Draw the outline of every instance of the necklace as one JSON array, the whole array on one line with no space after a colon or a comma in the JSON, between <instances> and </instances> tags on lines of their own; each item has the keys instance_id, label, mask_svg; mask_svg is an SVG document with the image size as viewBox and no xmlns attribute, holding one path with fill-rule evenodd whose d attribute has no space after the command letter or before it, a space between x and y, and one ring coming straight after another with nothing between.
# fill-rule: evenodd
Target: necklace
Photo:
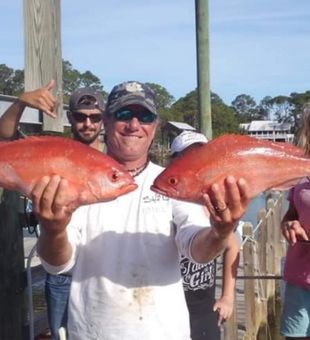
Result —
<instances>
[{"instance_id":1,"label":"necklace","mask_svg":"<svg viewBox=\"0 0 310 340\"><path fill-rule=\"evenodd\" d=\"M140 167L139 167L132 169L127 170L127 171L133 178L137 176L143 172L147 166L149 162L149 160L147 160L147 162Z\"/></svg>"}]
</instances>

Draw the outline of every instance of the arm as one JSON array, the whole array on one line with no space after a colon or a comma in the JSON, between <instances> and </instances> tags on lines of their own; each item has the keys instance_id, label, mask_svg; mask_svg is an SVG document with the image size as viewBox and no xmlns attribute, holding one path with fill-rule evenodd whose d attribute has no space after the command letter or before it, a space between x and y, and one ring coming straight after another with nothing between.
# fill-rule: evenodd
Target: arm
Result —
<instances>
[{"instance_id":1,"label":"arm","mask_svg":"<svg viewBox=\"0 0 310 340\"><path fill-rule=\"evenodd\" d=\"M214 311L218 310L219 316L219 325L224 321L230 318L233 310L234 298L235 286L237 271L239 264L239 257L240 243L235 234L235 232L230 238L228 242L228 246L223 255L223 285L221 298L217 300L213 308Z\"/></svg>"},{"instance_id":2,"label":"arm","mask_svg":"<svg viewBox=\"0 0 310 340\"><path fill-rule=\"evenodd\" d=\"M24 110L26 106L21 102L17 99L4 113L0 118L0 140L3 139L9 139L15 136L20 119Z\"/></svg>"},{"instance_id":3,"label":"arm","mask_svg":"<svg viewBox=\"0 0 310 340\"><path fill-rule=\"evenodd\" d=\"M229 239L234 232L236 224L243 214L244 214L249 202L247 182L243 179L239 179L237 182L233 177L229 176L225 182L225 187L226 193L222 193L216 183L212 185L210 193L203 196L208 210L210 212L211 228L205 228L199 231L194 237L191 244L191 254L193 259L197 262L202 263L206 263L218 256L223 250L227 248ZM215 207L224 207L220 211Z\"/></svg>"},{"instance_id":4,"label":"arm","mask_svg":"<svg viewBox=\"0 0 310 340\"><path fill-rule=\"evenodd\" d=\"M56 117L54 111L56 102L54 97L50 93L55 84L54 80L51 80L46 86L33 91L25 92L19 96L15 102L6 110L0 118L0 139L8 139L13 138L17 130L19 122L26 106L32 107L45 112L52 117Z\"/></svg>"},{"instance_id":5,"label":"arm","mask_svg":"<svg viewBox=\"0 0 310 340\"><path fill-rule=\"evenodd\" d=\"M309 239L308 235L304 229L301 225L298 219L298 214L294 205L291 201L289 207L287 211L282 220L281 225L282 233L285 238L290 244L290 245L294 245L298 240L304 240L308 241Z\"/></svg>"}]
</instances>

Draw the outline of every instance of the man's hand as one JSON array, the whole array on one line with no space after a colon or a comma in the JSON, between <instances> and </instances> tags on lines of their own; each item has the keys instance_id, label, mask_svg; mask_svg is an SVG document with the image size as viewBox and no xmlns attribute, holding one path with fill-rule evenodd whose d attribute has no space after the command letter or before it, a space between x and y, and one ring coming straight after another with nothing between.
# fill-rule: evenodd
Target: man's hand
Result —
<instances>
[{"instance_id":1,"label":"man's hand","mask_svg":"<svg viewBox=\"0 0 310 340\"><path fill-rule=\"evenodd\" d=\"M55 97L51 94L51 90L55 87L55 81L51 80L47 85L41 88L37 89L33 91L25 92L19 96L19 100L23 105L31 107L40 110L44 112L48 115L54 118L56 117L56 101Z\"/></svg>"},{"instance_id":2,"label":"man's hand","mask_svg":"<svg viewBox=\"0 0 310 340\"><path fill-rule=\"evenodd\" d=\"M30 196L33 206L33 211L37 217L44 231L51 234L55 233L56 234L64 231L71 218L73 210L65 205L65 202L67 194L67 188L68 184L67 180L63 179L57 175L51 177L45 176L35 184Z\"/></svg>"},{"instance_id":3,"label":"man's hand","mask_svg":"<svg viewBox=\"0 0 310 340\"><path fill-rule=\"evenodd\" d=\"M229 234L234 231L235 225L245 212L249 202L247 182L241 177L237 182L233 176L228 176L225 180L225 192L222 192L218 184L213 184L209 193L203 195L206 206L210 213L210 220L215 232L221 237L225 238Z\"/></svg>"}]
</instances>

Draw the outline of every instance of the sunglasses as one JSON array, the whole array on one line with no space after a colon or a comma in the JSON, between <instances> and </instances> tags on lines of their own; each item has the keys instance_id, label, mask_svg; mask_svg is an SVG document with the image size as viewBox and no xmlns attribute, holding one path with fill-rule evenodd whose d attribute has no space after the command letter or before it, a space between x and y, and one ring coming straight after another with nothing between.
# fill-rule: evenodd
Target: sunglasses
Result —
<instances>
[{"instance_id":1,"label":"sunglasses","mask_svg":"<svg viewBox=\"0 0 310 340\"><path fill-rule=\"evenodd\" d=\"M115 112L114 114L114 118L116 121L120 121L125 122L130 121L134 118L138 118L139 123L144 124L150 124L154 122L156 120L157 116L151 112L147 110L138 112L134 112L128 109L122 109L120 110Z\"/></svg>"},{"instance_id":2,"label":"sunglasses","mask_svg":"<svg viewBox=\"0 0 310 340\"><path fill-rule=\"evenodd\" d=\"M91 123L100 123L98 122L102 121L102 114L98 113L99 114L93 114L87 115L83 113L79 112L72 112L71 114L73 119L77 122L82 123L80 122L85 122L87 119L88 118L90 119Z\"/></svg>"}]
</instances>

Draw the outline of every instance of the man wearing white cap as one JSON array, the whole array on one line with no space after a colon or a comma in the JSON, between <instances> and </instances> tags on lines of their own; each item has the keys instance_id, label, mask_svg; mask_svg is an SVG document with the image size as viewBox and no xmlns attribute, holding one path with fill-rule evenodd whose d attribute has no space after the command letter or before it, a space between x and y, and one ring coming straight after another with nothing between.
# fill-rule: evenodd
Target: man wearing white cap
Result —
<instances>
[{"instance_id":1,"label":"man wearing white cap","mask_svg":"<svg viewBox=\"0 0 310 340\"><path fill-rule=\"evenodd\" d=\"M190 317L191 337L192 340L220 340L220 330L219 325L231 316L233 309L235 283L239 261L240 237L233 235L223 255L223 284L221 297L217 300L215 299L216 279L216 259L206 264L198 264L192 262L182 254L180 260L180 265L183 282L183 286ZM184 131L172 141L170 153L172 157L175 157L181 152L191 145L198 143L207 143L208 139L203 134L192 131Z\"/></svg>"},{"instance_id":2,"label":"man wearing white cap","mask_svg":"<svg viewBox=\"0 0 310 340\"><path fill-rule=\"evenodd\" d=\"M185 130L180 134L172 141L171 148L171 154L173 157L175 153L178 153L182 151L189 146L196 143L205 143L209 142L205 135L201 134L203 133L194 132L190 130Z\"/></svg>"}]
</instances>

